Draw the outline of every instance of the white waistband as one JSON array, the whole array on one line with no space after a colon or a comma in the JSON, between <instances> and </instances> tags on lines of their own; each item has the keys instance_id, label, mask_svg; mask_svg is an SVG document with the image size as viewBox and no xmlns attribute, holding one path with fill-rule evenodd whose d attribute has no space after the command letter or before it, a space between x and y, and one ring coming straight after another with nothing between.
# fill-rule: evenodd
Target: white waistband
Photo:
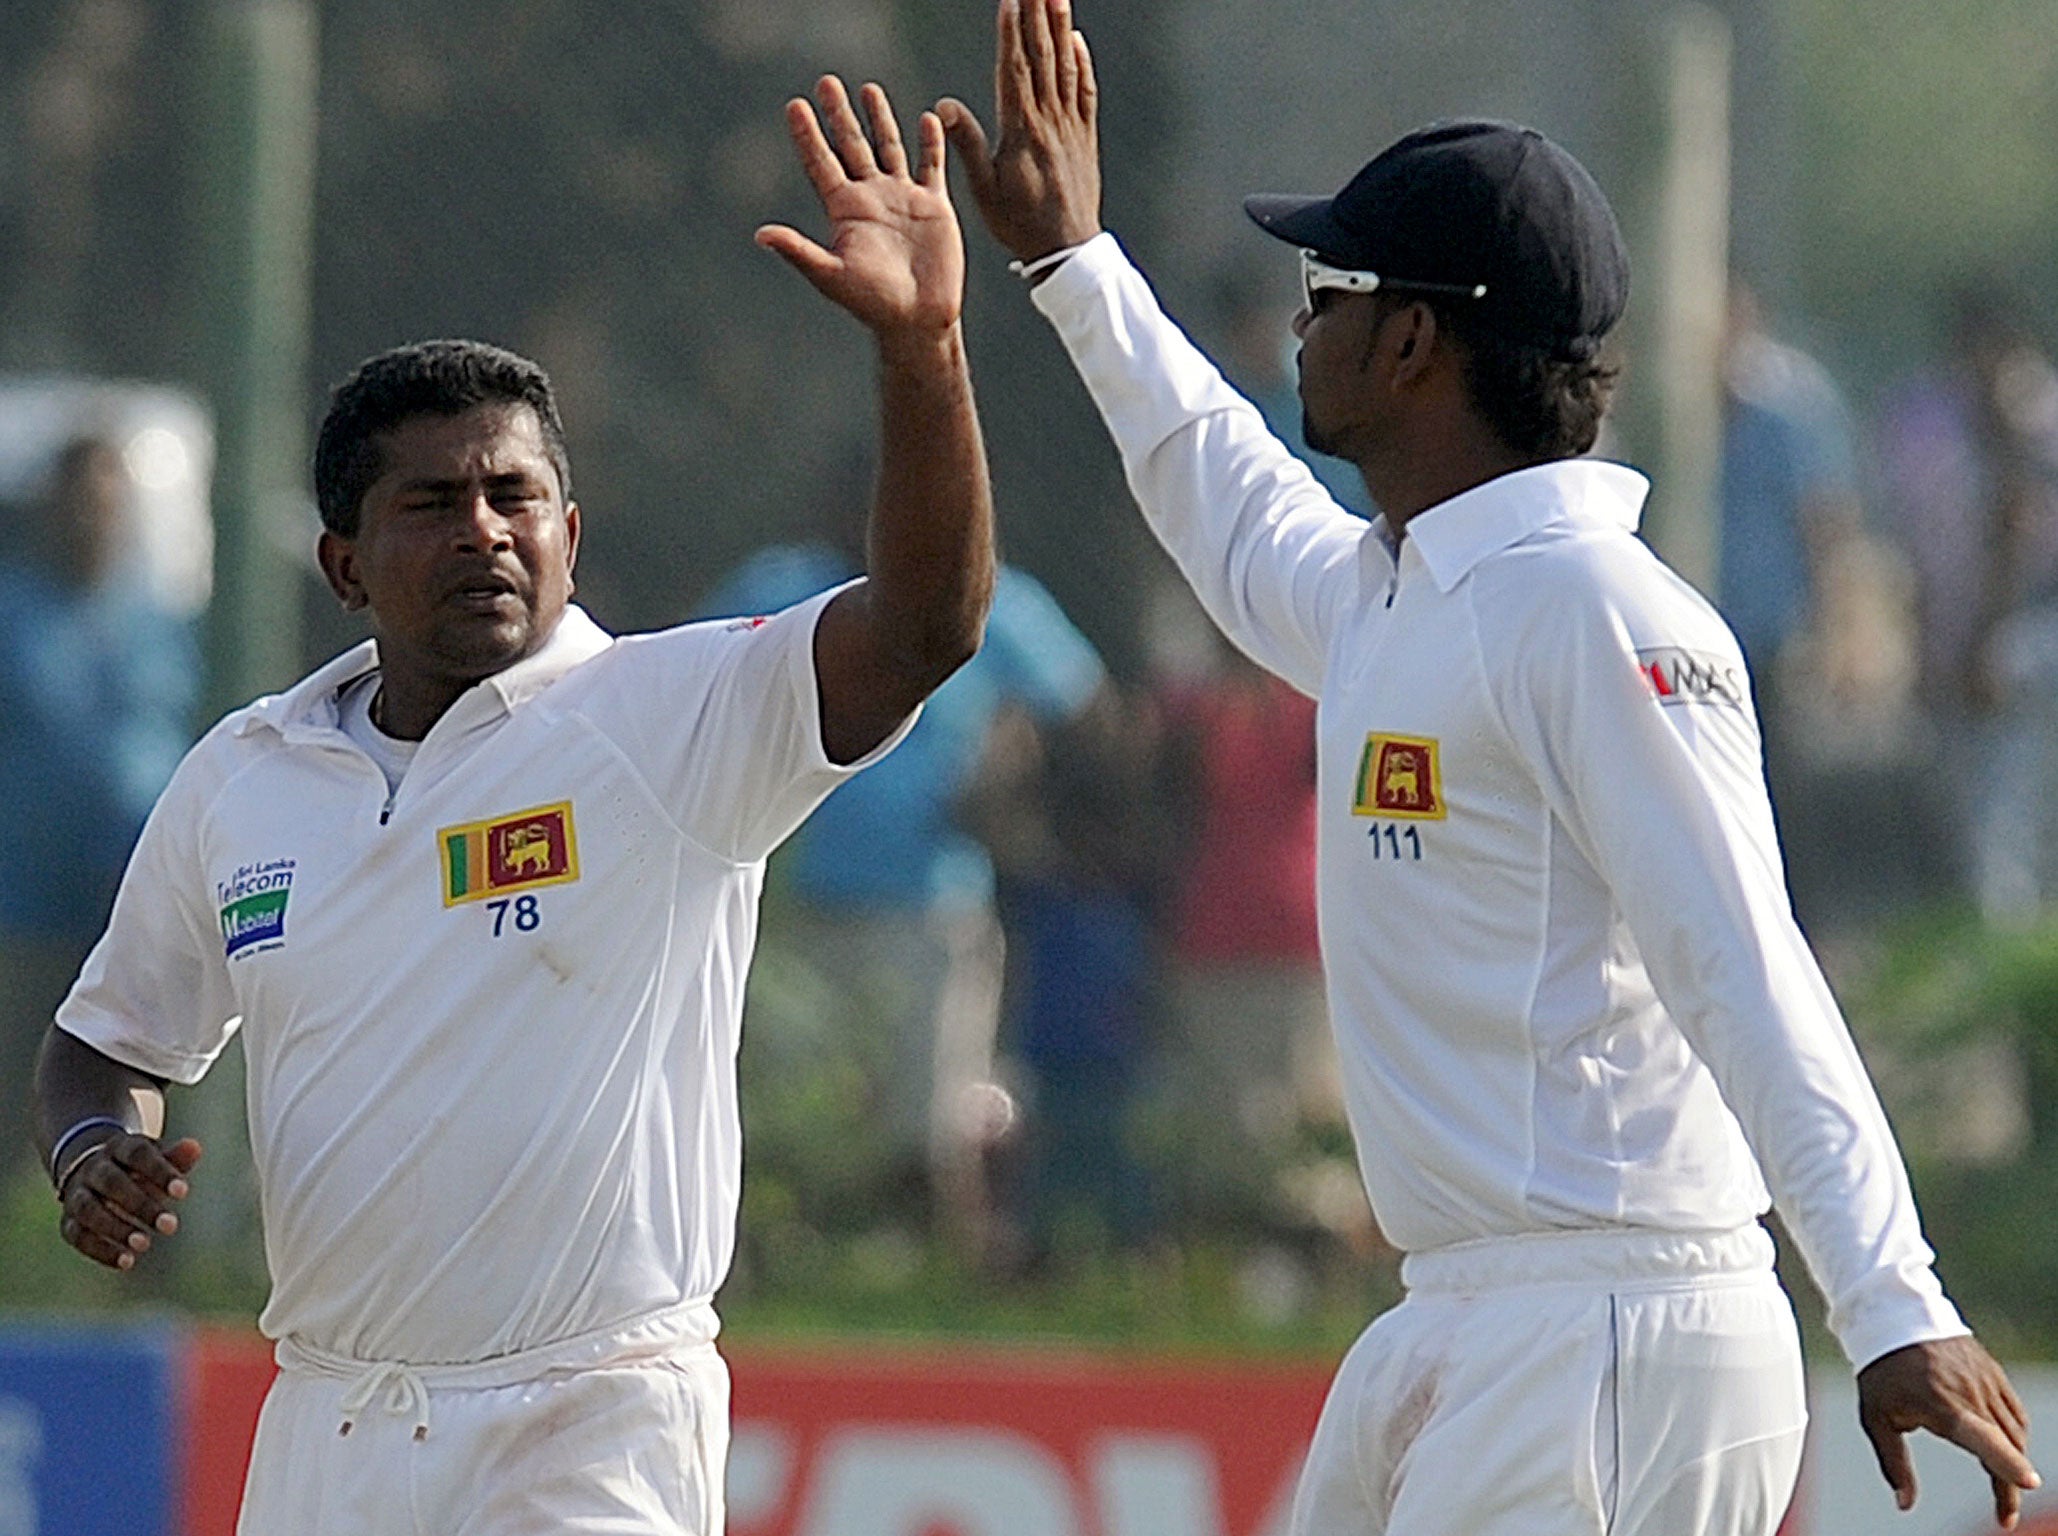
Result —
<instances>
[{"instance_id":1,"label":"white waistband","mask_svg":"<svg viewBox=\"0 0 2058 1536\"><path fill-rule=\"evenodd\" d=\"M1659 1288L1725 1278L1755 1279L1770 1275L1775 1246L1762 1225L1752 1223L1726 1232L1672 1232L1647 1229L1582 1229L1530 1233L1474 1240L1405 1255L1400 1279L1411 1293L1458 1293L1556 1285L1592 1285L1615 1289Z\"/></svg>"},{"instance_id":2,"label":"white waistband","mask_svg":"<svg viewBox=\"0 0 2058 1536\"><path fill-rule=\"evenodd\" d=\"M712 1347L719 1324L711 1302L686 1302L621 1324L476 1362L442 1364L378 1361L336 1354L290 1336L278 1340L273 1354L281 1370L363 1383L388 1366L402 1366L410 1376L429 1388L481 1389L520 1384L553 1373L667 1358L686 1351Z\"/></svg>"}]
</instances>

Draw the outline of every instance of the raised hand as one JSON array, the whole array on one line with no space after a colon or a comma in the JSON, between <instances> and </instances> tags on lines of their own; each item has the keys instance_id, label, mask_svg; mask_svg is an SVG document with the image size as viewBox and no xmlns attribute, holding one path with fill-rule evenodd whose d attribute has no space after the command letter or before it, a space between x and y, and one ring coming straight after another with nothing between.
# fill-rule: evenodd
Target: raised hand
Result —
<instances>
[{"instance_id":1,"label":"raised hand","mask_svg":"<svg viewBox=\"0 0 2058 1536\"><path fill-rule=\"evenodd\" d=\"M158 1237L168 1237L178 1230L179 1220L170 1207L189 1193L187 1177L202 1155L199 1143L187 1137L166 1147L148 1135L121 1133L97 1145L70 1170L59 1193L62 1210L60 1232L65 1241L87 1257L110 1268L129 1270Z\"/></svg>"},{"instance_id":2,"label":"raised hand","mask_svg":"<svg viewBox=\"0 0 2058 1536\"><path fill-rule=\"evenodd\" d=\"M803 167L832 224L827 247L784 225L765 225L756 232L756 243L784 257L816 288L885 339L899 334L947 332L961 316L964 278L963 242L945 181L945 133L935 113L921 115L919 165L912 169L884 89L868 82L860 92L872 128L869 140L840 78L825 75L816 87L822 119L805 99L795 98L786 105L787 123Z\"/></svg>"},{"instance_id":3,"label":"raised hand","mask_svg":"<svg viewBox=\"0 0 2058 1536\"><path fill-rule=\"evenodd\" d=\"M1861 1425L1873 1445L1883 1475L1893 1490L1900 1510L1914 1504L1918 1487L1903 1436L1921 1428L1950 1440L1974 1454L1988 1472L1994 1492L1996 1518L2004 1528L2015 1526L2023 1490L2037 1488L2041 1481L2027 1457L2028 1414L2001 1367L1974 1338L1963 1336L1906 1346L1868 1364L1857 1377Z\"/></svg>"},{"instance_id":4,"label":"raised hand","mask_svg":"<svg viewBox=\"0 0 2058 1536\"><path fill-rule=\"evenodd\" d=\"M995 239L1021 261L1085 242L1099 232L1101 184L1097 131L1097 87L1086 39L1072 28L1070 0L1000 0L994 89L1000 140L992 149L977 116L960 99L946 98L937 109L952 143L958 150L982 218Z\"/></svg>"}]
</instances>

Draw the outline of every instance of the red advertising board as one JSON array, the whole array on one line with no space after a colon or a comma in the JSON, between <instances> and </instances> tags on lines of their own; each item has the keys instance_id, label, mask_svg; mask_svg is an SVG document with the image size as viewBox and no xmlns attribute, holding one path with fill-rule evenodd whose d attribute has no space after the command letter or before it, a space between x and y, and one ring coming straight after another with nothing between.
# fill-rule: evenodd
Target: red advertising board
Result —
<instances>
[{"instance_id":1,"label":"red advertising board","mask_svg":"<svg viewBox=\"0 0 2058 1536\"><path fill-rule=\"evenodd\" d=\"M766 1351L746 1344L726 1349L734 1380L729 1536L1241 1536L1280 1536L1294 1478L1326 1390L1327 1371L1309 1366L1164 1363L999 1350L871 1351L847 1347ZM190 1353L184 1536L231 1536L252 1432L273 1367L263 1342L241 1333L202 1332Z\"/></svg>"},{"instance_id":2,"label":"red advertising board","mask_svg":"<svg viewBox=\"0 0 2058 1536\"><path fill-rule=\"evenodd\" d=\"M995 1351L895 1354L761 1352L744 1348L734 1351L735 1429L730 1478L730 1536L1283 1536L1293 1483L1327 1388L1327 1371L1304 1366L1183 1365Z\"/></svg>"},{"instance_id":3,"label":"red advertising board","mask_svg":"<svg viewBox=\"0 0 2058 1536\"><path fill-rule=\"evenodd\" d=\"M1293 1487L1328 1385L1328 1367L1228 1362L1187 1363L995 1348L768 1348L747 1343L725 1347L734 1381L728 1536L1284 1536ZM250 1440L273 1366L264 1342L242 1332L201 1332L190 1353L184 1536L232 1536Z\"/></svg>"}]
</instances>

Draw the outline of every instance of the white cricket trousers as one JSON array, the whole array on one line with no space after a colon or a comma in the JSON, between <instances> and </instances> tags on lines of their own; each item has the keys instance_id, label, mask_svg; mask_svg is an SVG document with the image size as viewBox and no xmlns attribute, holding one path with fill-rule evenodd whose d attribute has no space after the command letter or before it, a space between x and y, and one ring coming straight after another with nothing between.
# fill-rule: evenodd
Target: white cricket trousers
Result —
<instances>
[{"instance_id":1,"label":"white cricket trousers","mask_svg":"<svg viewBox=\"0 0 2058 1536\"><path fill-rule=\"evenodd\" d=\"M1292 1536L1773 1536L1795 1485L1806 1422L1803 1370L1792 1307L1773 1274L1771 1238L1755 1224L1728 1233L1570 1231L1485 1240L1409 1255L1402 1264L1406 1299L1374 1322L1344 1359L1324 1407L1295 1500Z\"/></svg>"},{"instance_id":2,"label":"white cricket trousers","mask_svg":"<svg viewBox=\"0 0 2058 1536\"><path fill-rule=\"evenodd\" d=\"M729 1386L727 1370L712 1342L653 1337L648 1327L533 1351L475 1365L444 1367L346 1361L290 1345L280 1348L281 1368L261 1411L237 1536L722 1536Z\"/></svg>"}]
</instances>

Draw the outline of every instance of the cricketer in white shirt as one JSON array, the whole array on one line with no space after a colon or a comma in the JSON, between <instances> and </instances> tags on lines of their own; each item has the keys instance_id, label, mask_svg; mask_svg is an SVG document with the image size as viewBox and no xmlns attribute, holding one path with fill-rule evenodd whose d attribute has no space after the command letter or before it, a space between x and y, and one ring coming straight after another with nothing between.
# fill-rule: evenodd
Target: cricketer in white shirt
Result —
<instances>
[{"instance_id":1,"label":"cricketer in white shirt","mask_svg":"<svg viewBox=\"0 0 2058 1536\"><path fill-rule=\"evenodd\" d=\"M1364 1179L1378 1221L1403 1252L1404 1301L1370 1327L1340 1368L1300 1482L1291 1525L1302 1536L1771 1536L1794 1486L1806 1413L1797 1337L1760 1218L1775 1200L1830 1301L1830 1323L1860 1369L1861 1418L1904 1505L1915 1493L1901 1436L1923 1426L1976 1450L2006 1521L2035 1482L2022 1405L1939 1289L1892 1136L1840 1016L1789 911L1743 658L1721 618L1634 537L1646 484L1632 470L1573 458L1592 445L1613 378L1599 350L1628 302L1628 258L1606 196L1571 155L1531 128L1474 118L1429 124L1380 151L1334 197L1262 196L1244 204L1259 227L1302 250L1301 391L1309 445L1350 459L1388 516L1367 524L1340 508L1172 323L1099 220L1098 82L1068 0L1000 0L994 139L961 101L940 106L987 227L1014 258L1098 405L1146 519L1222 630L1249 655L1319 700L1319 914L1329 1002Z\"/></svg>"},{"instance_id":2,"label":"cricketer in white shirt","mask_svg":"<svg viewBox=\"0 0 2058 1536\"><path fill-rule=\"evenodd\" d=\"M108 1267L129 1268L171 1234L199 1144L161 1141L165 1082L195 1082L240 1028L273 1292L261 1318L282 1367L261 1416L239 1523L242 1536L414 1536L418 1534L720 1536L728 1401L712 1303L732 1259L741 1172L735 1060L766 856L835 785L897 743L924 698L976 649L993 587L991 505L961 330L962 248L944 182L941 126L925 117L912 166L882 91L864 88L870 138L839 81L825 76L814 107L791 101L785 121L834 229L833 250L781 225L757 235L874 333L882 430L866 577L777 614L613 639L569 602L580 528L556 406L540 368L480 342L427 341L369 358L335 393L314 454L322 569L345 609L369 611L374 638L287 691L228 716L187 756L145 827L108 926L48 1038L39 1072L41 1130L67 1242Z\"/></svg>"}]
</instances>

